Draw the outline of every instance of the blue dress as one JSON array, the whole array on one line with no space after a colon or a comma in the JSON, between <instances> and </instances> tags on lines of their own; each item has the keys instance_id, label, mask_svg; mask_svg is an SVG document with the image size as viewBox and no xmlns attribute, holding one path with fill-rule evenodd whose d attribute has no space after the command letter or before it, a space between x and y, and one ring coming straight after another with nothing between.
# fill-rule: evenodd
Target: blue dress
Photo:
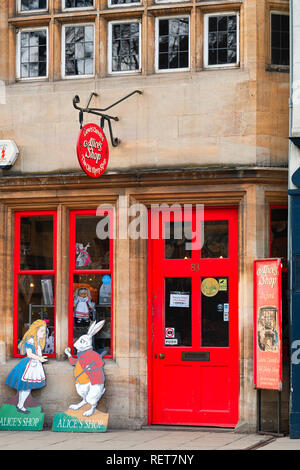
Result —
<instances>
[{"instance_id":1,"label":"blue dress","mask_svg":"<svg viewBox=\"0 0 300 470\"><path fill-rule=\"evenodd\" d=\"M24 390L38 389L46 385L45 375L43 369L41 362L35 359L33 359L27 356L21 360L12 370L9 374L5 382L5 384L19 391ZM35 349L33 340L29 339L29 342L25 342L25 348L31 350L35 354L37 354ZM38 355L41 355L41 351L39 347Z\"/></svg>"}]
</instances>

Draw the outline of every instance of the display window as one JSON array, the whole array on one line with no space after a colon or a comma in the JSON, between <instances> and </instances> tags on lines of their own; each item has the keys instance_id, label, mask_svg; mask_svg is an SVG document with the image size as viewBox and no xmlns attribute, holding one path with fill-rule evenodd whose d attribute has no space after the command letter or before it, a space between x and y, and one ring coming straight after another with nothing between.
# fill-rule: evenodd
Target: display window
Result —
<instances>
[{"instance_id":1,"label":"display window","mask_svg":"<svg viewBox=\"0 0 300 470\"><path fill-rule=\"evenodd\" d=\"M49 357L55 357L55 291L56 269L56 211L40 211L38 212L15 212L15 249L14 272L14 330L13 353L15 357L21 356L18 347L19 343L31 324L36 320L41 319L45 320L47 324L47 337L44 352Z\"/></svg>"},{"instance_id":2,"label":"display window","mask_svg":"<svg viewBox=\"0 0 300 470\"><path fill-rule=\"evenodd\" d=\"M113 263L112 210L99 211L91 210L72 210L70 214L70 246L69 263L70 267L69 284L69 345L73 351L73 355L77 354L76 349L72 346L78 338L86 333L91 322L105 320L104 326L98 334L93 337L93 347L98 353L107 357L112 357L112 287L113 283L112 274Z\"/></svg>"}]
</instances>

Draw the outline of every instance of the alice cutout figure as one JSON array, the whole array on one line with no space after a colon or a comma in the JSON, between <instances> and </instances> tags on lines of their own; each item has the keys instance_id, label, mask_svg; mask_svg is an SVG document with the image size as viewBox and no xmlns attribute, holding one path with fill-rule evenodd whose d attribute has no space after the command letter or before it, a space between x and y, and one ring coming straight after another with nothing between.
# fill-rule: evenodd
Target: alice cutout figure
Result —
<instances>
[{"instance_id":1,"label":"alice cutout figure","mask_svg":"<svg viewBox=\"0 0 300 470\"><path fill-rule=\"evenodd\" d=\"M31 412L24 407L25 402L29 395L32 389L42 388L46 383L46 381L42 363L47 361L47 356L42 356L42 350L44 349L46 341L46 322L42 320L36 320L29 328L18 345L21 355L27 354L27 357L24 358L15 366L6 379L5 384L18 391L18 402L16 406L18 412L27 414Z\"/></svg>"}]
</instances>

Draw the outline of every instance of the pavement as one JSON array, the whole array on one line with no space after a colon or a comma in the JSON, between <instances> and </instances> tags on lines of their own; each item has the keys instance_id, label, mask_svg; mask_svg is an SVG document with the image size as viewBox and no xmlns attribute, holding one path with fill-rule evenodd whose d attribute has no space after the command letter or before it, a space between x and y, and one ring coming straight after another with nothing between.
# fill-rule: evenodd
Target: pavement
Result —
<instances>
[{"instance_id":1,"label":"pavement","mask_svg":"<svg viewBox=\"0 0 300 470\"><path fill-rule=\"evenodd\" d=\"M228 430L193 430L157 428L153 429L151 427L141 430L108 430L103 433L88 432L84 433L76 433L54 432L48 428L41 431L0 431L0 451L29 450L92 450L105 451L105 459L122 458L123 453L129 456L131 451L133 456L139 455L138 451L151 451L151 464L172 463L169 451L173 451L173 455L190 456L194 455L195 460L187 463L196 463L197 451L234 450L300 450L300 439L290 439L289 436L279 437L261 434L241 434ZM108 463L129 463L127 462L109 461ZM140 465L135 465L132 461L133 468ZM145 458L143 462L149 462ZM141 452L140 455L145 455Z\"/></svg>"}]
</instances>

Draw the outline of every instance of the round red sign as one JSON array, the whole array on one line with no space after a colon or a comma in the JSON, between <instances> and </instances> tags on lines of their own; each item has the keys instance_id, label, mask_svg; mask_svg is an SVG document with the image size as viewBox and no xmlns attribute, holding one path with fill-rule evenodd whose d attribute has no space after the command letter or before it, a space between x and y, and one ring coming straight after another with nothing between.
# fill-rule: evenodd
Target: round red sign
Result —
<instances>
[{"instance_id":1,"label":"round red sign","mask_svg":"<svg viewBox=\"0 0 300 470\"><path fill-rule=\"evenodd\" d=\"M106 169L109 157L109 150L107 140L102 130L97 124L90 123L83 126L79 134L77 142L77 156L80 164L85 173L92 177L98 177L102 175Z\"/></svg>"}]
</instances>

